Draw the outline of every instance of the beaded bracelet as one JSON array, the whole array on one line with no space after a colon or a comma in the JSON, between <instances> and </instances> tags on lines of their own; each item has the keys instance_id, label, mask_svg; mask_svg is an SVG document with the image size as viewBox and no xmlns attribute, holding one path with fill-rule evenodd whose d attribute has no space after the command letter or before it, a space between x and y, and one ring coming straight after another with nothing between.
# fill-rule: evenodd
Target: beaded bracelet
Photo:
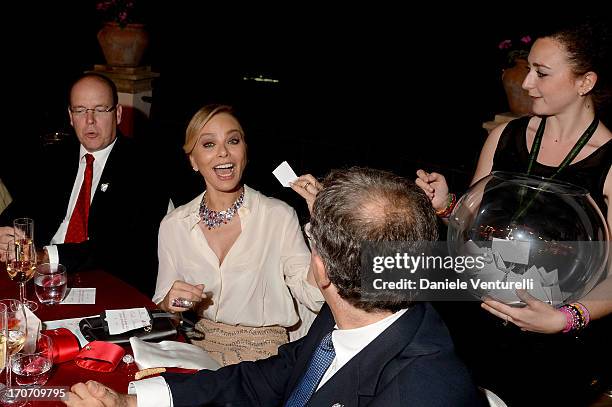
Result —
<instances>
[{"instance_id":1,"label":"beaded bracelet","mask_svg":"<svg viewBox=\"0 0 612 407\"><path fill-rule=\"evenodd\" d=\"M574 330L579 330L583 329L587 326L590 321L590 314L587 308L583 304L579 303L573 303L566 305L562 306L559 310L565 314L566 318L566 324L562 332L567 333Z\"/></svg>"},{"instance_id":2,"label":"beaded bracelet","mask_svg":"<svg viewBox=\"0 0 612 407\"><path fill-rule=\"evenodd\" d=\"M569 306L574 309L574 313L577 315L575 328L573 329L580 330L586 327L586 322L583 313L577 305L576 307L576 303L569 304Z\"/></svg>"},{"instance_id":3,"label":"beaded bracelet","mask_svg":"<svg viewBox=\"0 0 612 407\"><path fill-rule=\"evenodd\" d=\"M583 327L585 327L589 324L590 320L590 314L587 308L582 304L578 302L570 304L573 306L578 310L582 317L583 321Z\"/></svg>"},{"instance_id":4,"label":"beaded bracelet","mask_svg":"<svg viewBox=\"0 0 612 407\"><path fill-rule=\"evenodd\" d=\"M456 204L456 195L453 193L449 193L448 197L448 201L447 205L444 209L436 211L436 215L441 218L448 218L452 212Z\"/></svg>"}]
</instances>

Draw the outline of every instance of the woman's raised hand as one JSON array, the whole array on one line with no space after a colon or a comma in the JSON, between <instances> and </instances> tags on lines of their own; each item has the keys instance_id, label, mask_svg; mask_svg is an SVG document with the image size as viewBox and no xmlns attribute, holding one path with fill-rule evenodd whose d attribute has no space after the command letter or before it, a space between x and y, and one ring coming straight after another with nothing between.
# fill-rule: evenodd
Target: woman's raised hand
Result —
<instances>
[{"instance_id":1,"label":"woman's raised hand","mask_svg":"<svg viewBox=\"0 0 612 407\"><path fill-rule=\"evenodd\" d=\"M173 313L186 311L207 297L204 291L205 284L192 285L183 281L178 280L173 283L171 288L159 305L159 307L165 311Z\"/></svg>"},{"instance_id":2,"label":"woman's raised hand","mask_svg":"<svg viewBox=\"0 0 612 407\"><path fill-rule=\"evenodd\" d=\"M291 183L290 182L290 187L301 196L305 199L308 206L309 212L312 213L312 209L314 201L317 195L322 188L322 185L310 174L306 174L301 176Z\"/></svg>"},{"instance_id":3,"label":"woman's raised hand","mask_svg":"<svg viewBox=\"0 0 612 407\"><path fill-rule=\"evenodd\" d=\"M437 211L444 210L448 204L448 199L449 191L447 183L444 176L435 172L429 173L421 169L417 170L417 178L415 181L416 185L420 187L427 195L431 200L433 208Z\"/></svg>"}]
</instances>

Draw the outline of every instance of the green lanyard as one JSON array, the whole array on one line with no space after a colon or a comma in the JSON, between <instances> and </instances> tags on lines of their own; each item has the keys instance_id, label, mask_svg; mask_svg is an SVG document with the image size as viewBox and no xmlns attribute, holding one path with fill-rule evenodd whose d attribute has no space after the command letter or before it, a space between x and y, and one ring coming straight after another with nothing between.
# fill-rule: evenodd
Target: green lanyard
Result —
<instances>
[{"instance_id":1,"label":"green lanyard","mask_svg":"<svg viewBox=\"0 0 612 407\"><path fill-rule=\"evenodd\" d=\"M553 178L556 176L575 159L578 154L594 133L599 124L599 119L595 116L592 122L579 139L561 163L553 175L549 178ZM527 174L530 174L534 163L538 155L545 127L546 120L547 116L543 116L540 124L536 132L529 158L529 161L527 170Z\"/></svg>"},{"instance_id":2,"label":"green lanyard","mask_svg":"<svg viewBox=\"0 0 612 407\"><path fill-rule=\"evenodd\" d=\"M572 162L594 133L599 124L599 120L596 116L593 121L585 131L561 163L553 175L549 179L553 178L557 175ZM536 133L530 154L527 174L531 174L530 173L539 151L545 126L546 116L543 116ZM520 207L516 214L513 216L512 223L517 222L525 213L533 203L540 192L540 190L536 191L528 202L524 206L523 204L525 197L526 189L523 186L520 201ZM543 185L541 190L545 190L545 185Z\"/></svg>"}]
</instances>

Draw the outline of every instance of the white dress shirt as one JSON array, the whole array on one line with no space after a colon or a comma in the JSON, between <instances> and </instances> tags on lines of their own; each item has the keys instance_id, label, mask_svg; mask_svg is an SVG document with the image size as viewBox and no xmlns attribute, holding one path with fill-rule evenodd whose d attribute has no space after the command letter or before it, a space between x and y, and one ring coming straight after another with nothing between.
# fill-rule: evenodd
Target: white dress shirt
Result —
<instances>
[{"instance_id":1,"label":"white dress shirt","mask_svg":"<svg viewBox=\"0 0 612 407\"><path fill-rule=\"evenodd\" d=\"M212 303L203 313L203 317L213 321L233 325L258 327L275 325L289 327L297 323L299 319L295 309L292 294L298 301L314 311L318 311L324 302L321 292L306 280L310 262L310 253L305 243L295 211L283 201L268 197L245 185L244 201L238 212L241 228L241 232L221 264L211 248L199 226L199 209L203 193L189 203L177 208L163 219L160 226L158 250L159 269L153 302L160 303L177 279L194 285L205 284L204 291L212 297Z\"/></svg>"},{"instance_id":2,"label":"white dress shirt","mask_svg":"<svg viewBox=\"0 0 612 407\"><path fill-rule=\"evenodd\" d=\"M332 341L336 355L332 362L319 383L317 390L324 384L340 369L384 331L405 313L408 309L403 309L381 320L369 325L363 327L351 329L335 329L332 333Z\"/></svg>"},{"instance_id":3,"label":"white dress shirt","mask_svg":"<svg viewBox=\"0 0 612 407\"><path fill-rule=\"evenodd\" d=\"M355 356L391 325L401 317L408 309L403 309L375 323L359 328L341 330L339 329L334 330L332 334L332 341L336 355L330 366L325 373L318 386L317 390L324 384L338 371ZM156 377L129 383L128 394L137 394L137 407L173 407L172 398L170 389L163 377Z\"/></svg>"},{"instance_id":4,"label":"white dress shirt","mask_svg":"<svg viewBox=\"0 0 612 407\"><path fill-rule=\"evenodd\" d=\"M51 245L45 246L48 254L50 263L59 263L60 261L57 246L54 245L64 243L64 241L72 213L76 204L84 176L86 165L85 155L89 153L81 144L79 151L79 165L67 209L65 217L51 241ZM116 142L116 138L111 144L101 150L91 153L94 157L93 168L93 174L90 201L92 201L97 190L100 179L109 155Z\"/></svg>"}]
</instances>

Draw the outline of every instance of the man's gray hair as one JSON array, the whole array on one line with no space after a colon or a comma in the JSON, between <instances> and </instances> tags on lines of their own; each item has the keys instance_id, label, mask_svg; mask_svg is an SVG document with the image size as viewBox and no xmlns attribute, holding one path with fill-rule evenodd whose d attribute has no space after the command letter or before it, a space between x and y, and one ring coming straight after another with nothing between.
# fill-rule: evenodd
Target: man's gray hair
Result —
<instances>
[{"instance_id":1,"label":"man's gray hair","mask_svg":"<svg viewBox=\"0 0 612 407\"><path fill-rule=\"evenodd\" d=\"M387 310L396 311L409 305L409 300L399 295L395 297L384 292L385 298L380 301L369 297L367 301L361 299L361 246L364 241L375 242L404 241L435 241L437 237L437 220L430 201L423 191L413 182L385 171L373 169L356 167L344 170L333 170L322 182L323 188L316 198L311 219L311 231L315 248L324 262L328 277L337 289L340 296L358 308L366 310Z\"/></svg>"}]
</instances>

